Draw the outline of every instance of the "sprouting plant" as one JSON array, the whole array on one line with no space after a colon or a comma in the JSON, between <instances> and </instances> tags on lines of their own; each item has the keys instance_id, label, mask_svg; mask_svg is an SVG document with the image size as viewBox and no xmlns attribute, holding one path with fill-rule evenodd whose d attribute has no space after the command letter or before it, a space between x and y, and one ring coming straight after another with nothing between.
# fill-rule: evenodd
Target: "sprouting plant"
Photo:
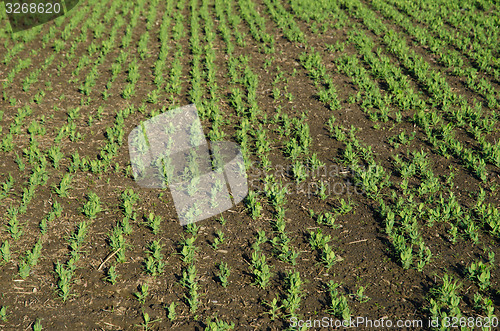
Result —
<instances>
[{"instance_id":1,"label":"sprouting plant","mask_svg":"<svg viewBox=\"0 0 500 331\"><path fill-rule=\"evenodd\" d=\"M330 308L327 310L329 311L338 318L341 318L346 321L350 320L351 316L350 310L347 302L347 298L339 293L337 289L341 284L336 283L331 279L327 285L327 288L329 292L330 298Z\"/></svg>"},{"instance_id":2,"label":"sprouting plant","mask_svg":"<svg viewBox=\"0 0 500 331\"><path fill-rule=\"evenodd\" d=\"M346 215L348 213L353 209L354 203L349 199L347 203L343 198L340 201L341 205L336 212L337 212L342 215Z\"/></svg>"},{"instance_id":3,"label":"sprouting plant","mask_svg":"<svg viewBox=\"0 0 500 331\"><path fill-rule=\"evenodd\" d=\"M212 321L209 317L205 322L206 326L205 331L226 331L233 330L235 326L233 322L230 324L227 322L219 320L216 317L214 321Z\"/></svg>"},{"instance_id":4,"label":"sprouting plant","mask_svg":"<svg viewBox=\"0 0 500 331\"><path fill-rule=\"evenodd\" d=\"M329 185L325 184L325 181L321 180L318 188L317 193L321 200L324 200L328 198L327 190L329 190Z\"/></svg>"},{"instance_id":5,"label":"sprouting plant","mask_svg":"<svg viewBox=\"0 0 500 331\"><path fill-rule=\"evenodd\" d=\"M456 225L452 224L449 226L451 226L448 232L449 236L449 240L454 244L456 243L458 231L458 227Z\"/></svg>"},{"instance_id":6,"label":"sprouting plant","mask_svg":"<svg viewBox=\"0 0 500 331\"><path fill-rule=\"evenodd\" d=\"M215 237L213 242L212 244L212 248L215 250L217 250L219 245L223 243L225 239L224 237L224 233L222 231L218 230L217 229L216 234L217 236Z\"/></svg>"},{"instance_id":7,"label":"sprouting plant","mask_svg":"<svg viewBox=\"0 0 500 331\"><path fill-rule=\"evenodd\" d=\"M266 288L270 280L273 275L269 266L266 262L266 255L262 254L255 250L252 254L252 259L253 273L255 277L255 283L261 287Z\"/></svg>"},{"instance_id":8,"label":"sprouting plant","mask_svg":"<svg viewBox=\"0 0 500 331\"><path fill-rule=\"evenodd\" d=\"M261 230L258 230L257 233L257 240L256 242L257 246L266 242L267 242L268 238L267 239L265 231Z\"/></svg>"},{"instance_id":9,"label":"sprouting plant","mask_svg":"<svg viewBox=\"0 0 500 331\"><path fill-rule=\"evenodd\" d=\"M309 242L312 248L316 250L323 248L325 245L331 241L331 236L329 235L325 235L323 234L321 229L319 228L314 232L310 232L309 235L310 237Z\"/></svg>"},{"instance_id":10,"label":"sprouting plant","mask_svg":"<svg viewBox=\"0 0 500 331\"><path fill-rule=\"evenodd\" d=\"M194 260L194 256L197 249L194 243L197 237L193 236L192 237L186 238L181 242L182 248L181 246L180 253L182 261L188 264L192 263Z\"/></svg>"},{"instance_id":11,"label":"sprouting plant","mask_svg":"<svg viewBox=\"0 0 500 331\"><path fill-rule=\"evenodd\" d=\"M149 286L146 282L146 284L142 284L139 288L139 291L134 293L134 295L141 304L144 304L149 293Z\"/></svg>"},{"instance_id":12,"label":"sprouting plant","mask_svg":"<svg viewBox=\"0 0 500 331\"><path fill-rule=\"evenodd\" d=\"M423 242L421 242L419 248L419 252L418 254L419 260L417 263L417 270L419 271L423 271L424 266L429 263L432 257L432 253L429 248L425 246Z\"/></svg>"},{"instance_id":13,"label":"sprouting plant","mask_svg":"<svg viewBox=\"0 0 500 331\"><path fill-rule=\"evenodd\" d=\"M143 319L143 323L139 325L136 325L144 328L144 331L148 331L149 330L150 324L160 321L161 321L161 319L151 320L151 319L148 313L144 312L142 313Z\"/></svg>"},{"instance_id":14,"label":"sprouting plant","mask_svg":"<svg viewBox=\"0 0 500 331\"><path fill-rule=\"evenodd\" d=\"M71 183L72 175L71 175L68 173L66 173L61 180L61 181L58 187L56 185L55 188L55 192L61 197L67 197L68 195L68 191L71 187Z\"/></svg>"},{"instance_id":15,"label":"sprouting plant","mask_svg":"<svg viewBox=\"0 0 500 331\"><path fill-rule=\"evenodd\" d=\"M5 182L1 184L2 192L0 192L0 200L8 196L9 193L12 188L13 188L14 184L14 180L11 174L9 173Z\"/></svg>"},{"instance_id":16,"label":"sprouting plant","mask_svg":"<svg viewBox=\"0 0 500 331\"><path fill-rule=\"evenodd\" d=\"M73 269L71 268L67 268L62 264L58 261L55 267L55 271L58 277L57 288L58 286L58 293L61 298L65 301L69 298L70 293L70 285L71 279L73 276Z\"/></svg>"},{"instance_id":17,"label":"sprouting plant","mask_svg":"<svg viewBox=\"0 0 500 331\"><path fill-rule=\"evenodd\" d=\"M55 169L58 169L59 167L59 162L64 158L64 154L61 151L59 146L54 146L50 148L48 152L48 155L50 159L53 163Z\"/></svg>"},{"instance_id":18,"label":"sprouting plant","mask_svg":"<svg viewBox=\"0 0 500 331\"><path fill-rule=\"evenodd\" d=\"M274 237L271 241L280 260L288 262L295 266L296 261L300 253L297 249L290 245L291 240L285 233L283 228L280 232L278 236ZM284 225L284 220L283 223Z\"/></svg>"},{"instance_id":19,"label":"sprouting plant","mask_svg":"<svg viewBox=\"0 0 500 331\"><path fill-rule=\"evenodd\" d=\"M41 331L42 329L41 319L36 319L36 321L34 325L33 326L33 330L36 331Z\"/></svg>"},{"instance_id":20,"label":"sprouting plant","mask_svg":"<svg viewBox=\"0 0 500 331\"><path fill-rule=\"evenodd\" d=\"M147 272L154 276L164 273L165 263L163 260L163 255L161 251L163 247L160 243L160 240L156 240L151 243L148 248L148 257L145 263L145 268Z\"/></svg>"},{"instance_id":21,"label":"sprouting plant","mask_svg":"<svg viewBox=\"0 0 500 331\"><path fill-rule=\"evenodd\" d=\"M218 275L217 275L223 287L227 287L228 282L228 278L230 275L230 269L227 264L228 263L222 262L219 265L219 270Z\"/></svg>"},{"instance_id":22,"label":"sprouting plant","mask_svg":"<svg viewBox=\"0 0 500 331\"><path fill-rule=\"evenodd\" d=\"M198 232L200 227L194 223L190 223L186 225L186 231L194 236L196 236Z\"/></svg>"},{"instance_id":23,"label":"sprouting plant","mask_svg":"<svg viewBox=\"0 0 500 331\"><path fill-rule=\"evenodd\" d=\"M156 215L152 212L150 212L146 217L147 223L151 230L152 230L153 234L158 234L158 233L160 229L161 223L163 220L161 216L157 215Z\"/></svg>"},{"instance_id":24,"label":"sprouting plant","mask_svg":"<svg viewBox=\"0 0 500 331\"><path fill-rule=\"evenodd\" d=\"M295 315L295 311L299 309L301 300L303 295L301 292L302 290L303 282L298 271L294 272L290 271L286 277L287 291L287 295L283 302L283 307L293 316Z\"/></svg>"},{"instance_id":25,"label":"sprouting plant","mask_svg":"<svg viewBox=\"0 0 500 331\"><path fill-rule=\"evenodd\" d=\"M29 275L31 271L31 267L26 261L22 260L19 265L19 275L22 279L26 279Z\"/></svg>"},{"instance_id":26,"label":"sprouting plant","mask_svg":"<svg viewBox=\"0 0 500 331\"><path fill-rule=\"evenodd\" d=\"M292 171L293 173L297 183L299 183L307 179L308 174L306 168L302 162L298 160L296 160L292 166Z\"/></svg>"},{"instance_id":27,"label":"sprouting plant","mask_svg":"<svg viewBox=\"0 0 500 331\"><path fill-rule=\"evenodd\" d=\"M198 289L199 289L198 279L196 267L194 264L190 264L187 268L188 269L183 271L182 277L180 282L182 286L188 289L188 295L185 296L187 302L190 307L190 311L194 313L197 309L199 304L198 298L199 299Z\"/></svg>"},{"instance_id":28,"label":"sprouting plant","mask_svg":"<svg viewBox=\"0 0 500 331\"><path fill-rule=\"evenodd\" d=\"M221 224L223 227L227 222L227 220L221 215L219 219L218 220Z\"/></svg>"},{"instance_id":29,"label":"sprouting plant","mask_svg":"<svg viewBox=\"0 0 500 331\"><path fill-rule=\"evenodd\" d=\"M108 234L109 243L114 253L116 257L116 261L119 263L124 263L126 260L125 251L128 245L127 244L124 235L122 227L118 226L115 226L112 231Z\"/></svg>"},{"instance_id":30,"label":"sprouting plant","mask_svg":"<svg viewBox=\"0 0 500 331\"><path fill-rule=\"evenodd\" d=\"M22 158L23 157L21 157L16 153L15 161L18 166L20 171L24 171L24 170L26 166Z\"/></svg>"},{"instance_id":31,"label":"sprouting plant","mask_svg":"<svg viewBox=\"0 0 500 331\"><path fill-rule=\"evenodd\" d=\"M336 216L333 214L329 212L325 212L325 213L317 215L316 222L321 225L326 225L333 229L336 229L340 227L340 225L336 224Z\"/></svg>"},{"instance_id":32,"label":"sprouting plant","mask_svg":"<svg viewBox=\"0 0 500 331\"><path fill-rule=\"evenodd\" d=\"M134 212L134 204L139 200L139 196L131 189L126 189L121 193L120 197L121 203L120 202L120 207L125 217L129 219L136 220L137 216L136 212ZM120 166L117 163L118 167Z\"/></svg>"},{"instance_id":33,"label":"sprouting plant","mask_svg":"<svg viewBox=\"0 0 500 331\"><path fill-rule=\"evenodd\" d=\"M477 283L481 290L484 290L488 288L490 284L490 279L491 275L490 268L491 270L491 265L483 263L482 260L478 262L472 262L470 266L469 266L467 270L469 275L469 278L473 280Z\"/></svg>"},{"instance_id":34,"label":"sprouting plant","mask_svg":"<svg viewBox=\"0 0 500 331\"><path fill-rule=\"evenodd\" d=\"M270 303L265 301L264 302L265 305L269 307L269 311L264 313L270 315L271 320L275 320L278 316L279 310L283 307L280 305L278 305L278 296L276 293L276 296Z\"/></svg>"},{"instance_id":35,"label":"sprouting plant","mask_svg":"<svg viewBox=\"0 0 500 331\"><path fill-rule=\"evenodd\" d=\"M10 262L11 258L12 258L11 255L10 246L8 242L8 240L5 240L2 245L0 249L0 253L2 258L5 263Z\"/></svg>"},{"instance_id":36,"label":"sprouting plant","mask_svg":"<svg viewBox=\"0 0 500 331\"><path fill-rule=\"evenodd\" d=\"M410 268L413 261L413 249L411 245L406 245L400 252L400 258L404 269L408 269Z\"/></svg>"},{"instance_id":37,"label":"sprouting plant","mask_svg":"<svg viewBox=\"0 0 500 331\"><path fill-rule=\"evenodd\" d=\"M368 296L364 294L365 288L362 286L360 286L357 290L355 295L354 295L356 299L357 300L361 303L363 303L369 301L370 299Z\"/></svg>"},{"instance_id":38,"label":"sprouting plant","mask_svg":"<svg viewBox=\"0 0 500 331\"><path fill-rule=\"evenodd\" d=\"M23 230L21 229L19 221L17 217L19 211L18 209L13 207L9 207L7 211L9 215L8 230L14 240L18 240L21 236L23 234Z\"/></svg>"},{"instance_id":39,"label":"sprouting plant","mask_svg":"<svg viewBox=\"0 0 500 331\"><path fill-rule=\"evenodd\" d=\"M253 191L250 190L246 198L247 206L253 219L256 219L260 217L263 208L261 205L260 201L257 200L257 194Z\"/></svg>"},{"instance_id":40,"label":"sprouting plant","mask_svg":"<svg viewBox=\"0 0 500 331\"><path fill-rule=\"evenodd\" d=\"M110 283L114 285L117 282L118 274L116 270L116 265L113 265L108 268L106 278L105 276L105 280L110 282Z\"/></svg>"},{"instance_id":41,"label":"sprouting plant","mask_svg":"<svg viewBox=\"0 0 500 331\"><path fill-rule=\"evenodd\" d=\"M7 321L7 308L9 307L5 306L2 306L0 309L0 320L5 321L3 322Z\"/></svg>"},{"instance_id":42,"label":"sprouting plant","mask_svg":"<svg viewBox=\"0 0 500 331\"><path fill-rule=\"evenodd\" d=\"M101 203L100 202L100 198L95 193L91 192L87 195L87 200L88 200L84 205L82 209L82 213L90 219L92 219L96 218L97 214L98 213L102 211Z\"/></svg>"},{"instance_id":43,"label":"sprouting plant","mask_svg":"<svg viewBox=\"0 0 500 331\"><path fill-rule=\"evenodd\" d=\"M494 315L494 310L495 308L492 299L485 297L479 293L474 294L474 309L479 312L485 312L487 317L493 317Z\"/></svg>"},{"instance_id":44,"label":"sprouting plant","mask_svg":"<svg viewBox=\"0 0 500 331\"><path fill-rule=\"evenodd\" d=\"M440 317L454 316L458 317L463 315L462 314L459 307L460 303L460 298L456 292L460 285L455 281L448 274L444 274L441 279L443 283L442 285L438 285L434 287L430 290L431 297L429 301L431 306L428 309L434 319ZM446 307L448 311L441 310Z\"/></svg>"},{"instance_id":45,"label":"sprouting plant","mask_svg":"<svg viewBox=\"0 0 500 331\"><path fill-rule=\"evenodd\" d=\"M175 310L178 305L179 304L175 302L171 302L171 304L167 307L166 307L168 311L168 315L167 316L170 321L174 321L176 318L177 317L176 312Z\"/></svg>"},{"instance_id":46,"label":"sprouting plant","mask_svg":"<svg viewBox=\"0 0 500 331\"><path fill-rule=\"evenodd\" d=\"M321 260L327 269L330 269L333 265L342 260L342 258L338 257L331 247L327 244L324 244L321 255Z\"/></svg>"}]
</instances>

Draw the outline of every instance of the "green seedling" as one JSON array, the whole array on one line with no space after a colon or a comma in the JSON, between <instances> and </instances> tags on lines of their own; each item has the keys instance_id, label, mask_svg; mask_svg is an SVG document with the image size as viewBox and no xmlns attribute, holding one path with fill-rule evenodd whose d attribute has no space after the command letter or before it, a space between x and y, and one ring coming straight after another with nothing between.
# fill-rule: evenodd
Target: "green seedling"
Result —
<instances>
[{"instance_id":1,"label":"green seedling","mask_svg":"<svg viewBox=\"0 0 500 331\"><path fill-rule=\"evenodd\" d=\"M146 216L147 224L154 234L158 234L161 228L161 224L163 220L162 216L156 215L152 212L151 211L147 217Z\"/></svg>"},{"instance_id":2,"label":"green seedling","mask_svg":"<svg viewBox=\"0 0 500 331\"><path fill-rule=\"evenodd\" d=\"M139 291L134 293L134 295L138 301L142 304L145 304L146 299L149 293L149 285L147 284L142 284L139 289Z\"/></svg>"},{"instance_id":3,"label":"green seedling","mask_svg":"<svg viewBox=\"0 0 500 331\"><path fill-rule=\"evenodd\" d=\"M321 260L325 266L328 270L334 265L338 262L342 260L342 258L336 255L332 248L327 244L324 244L321 255Z\"/></svg>"},{"instance_id":4,"label":"green seedling","mask_svg":"<svg viewBox=\"0 0 500 331\"><path fill-rule=\"evenodd\" d=\"M73 269L64 267L64 265L58 262L57 261L55 268L55 273L57 274L58 278L57 287L59 296L65 301L69 298L70 292L70 285L71 279L73 276Z\"/></svg>"},{"instance_id":5,"label":"green seedling","mask_svg":"<svg viewBox=\"0 0 500 331\"><path fill-rule=\"evenodd\" d=\"M257 240L256 242L257 246L264 243L268 241L268 237L267 239L265 231L261 230L258 230L257 233Z\"/></svg>"},{"instance_id":6,"label":"green seedling","mask_svg":"<svg viewBox=\"0 0 500 331\"><path fill-rule=\"evenodd\" d=\"M9 307L5 306L2 306L0 309L0 320L4 321L5 323L7 320L7 308Z\"/></svg>"},{"instance_id":7,"label":"green seedling","mask_svg":"<svg viewBox=\"0 0 500 331\"><path fill-rule=\"evenodd\" d=\"M269 307L269 311L264 313L270 315L271 320L275 320L278 317L279 311L283 306L282 305L278 305L278 296L276 293L276 296L270 303L265 301L264 302L265 305Z\"/></svg>"},{"instance_id":8,"label":"green seedling","mask_svg":"<svg viewBox=\"0 0 500 331\"><path fill-rule=\"evenodd\" d=\"M323 201L327 199L329 195L327 194L329 186L326 183L325 185L325 181L320 181L320 182L317 193L321 200L323 200Z\"/></svg>"},{"instance_id":9,"label":"green seedling","mask_svg":"<svg viewBox=\"0 0 500 331\"><path fill-rule=\"evenodd\" d=\"M73 177L68 173L66 173L61 180L59 186L54 186L54 191L61 197L68 197L68 192L70 188L71 190L71 181Z\"/></svg>"},{"instance_id":10,"label":"green seedling","mask_svg":"<svg viewBox=\"0 0 500 331\"><path fill-rule=\"evenodd\" d=\"M175 302L171 302L171 304L167 307L168 313L167 317L171 322L175 320L177 316L176 313L175 309L179 304Z\"/></svg>"},{"instance_id":11,"label":"green seedling","mask_svg":"<svg viewBox=\"0 0 500 331\"><path fill-rule=\"evenodd\" d=\"M330 296L330 307L328 311L338 318L342 318L344 320L350 320L351 316L350 309L347 302L347 298L339 293L337 289L341 284L336 283L331 279L327 285Z\"/></svg>"},{"instance_id":12,"label":"green seedling","mask_svg":"<svg viewBox=\"0 0 500 331\"><path fill-rule=\"evenodd\" d=\"M209 318L205 321L206 326L205 331L226 331L233 330L235 326L234 322L230 324L224 321L218 320L216 317L214 321L213 321Z\"/></svg>"},{"instance_id":13,"label":"green seedling","mask_svg":"<svg viewBox=\"0 0 500 331\"><path fill-rule=\"evenodd\" d=\"M147 272L154 276L159 275L163 273L165 268L165 264L163 261L163 255L161 251L163 247L160 243L160 240L156 240L151 243L148 248L148 257L145 263L145 268Z\"/></svg>"},{"instance_id":14,"label":"green seedling","mask_svg":"<svg viewBox=\"0 0 500 331\"><path fill-rule=\"evenodd\" d=\"M41 319L36 319L36 321L34 325L33 326L33 331L41 331L42 329Z\"/></svg>"},{"instance_id":15,"label":"green seedling","mask_svg":"<svg viewBox=\"0 0 500 331\"><path fill-rule=\"evenodd\" d=\"M190 233L191 235L195 236L197 235L200 228L199 226L194 223L190 223L186 225L186 232Z\"/></svg>"},{"instance_id":16,"label":"green seedling","mask_svg":"<svg viewBox=\"0 0 500 331\"><path fill-rule=\"evenodd\" d=\"M54 146L50 148L48 152L48 156L49 158L53 163L54 168L57 169L59 168L59 162L64 158L64 154L60 151L60 147L58 146Z\"/></svg>"},{"instance_id":17,"label":"green seedling","mask_svg":"<svg viewBox=\"0 0 500 331\"><path fill-rule=\"evenodd\" d=\"M363 303L368 301L371 299L366 295L364 294L365 288L362 286L360 286L356 292L356 293L354 296L358 302Z\"/></svg>"},{"instance_id":18,"label":"green seedling","mask_svg":"<svg viewBox=\"0 0 500 331\"><path fill-rule=\"evenodd\" d=\"M259 285L262 288L266 288L270 280L273 275L270 267L266 262L266 256L255 251L252 254L252 267L253 265L252 271L255 277L255 284Z\"/></svg>"},{"instance_id":19,"label":"green seedling","mask_svg":"<svg viewBox=\"0 0 500 331\"><path fill-rule=\"evenodd\" d=\"M126 262L125 250L128 246L123 231L122 227L118 226L115 226L112 231L108 234L109 242L111 248L114 253L115 251L116 260L118 263L122 263Z\"/></svg>"},{"instance_id":20,"label":"green seedling","mask_svg":"<svg viewBox=\"0 0 500 331\"><path fill-rule=\"evenodd\" d=\"M0 253L3 261L5 261L1 264L5 263L9 263L12 258L11 254L10 247L8 240L5 240L2 245L0 249Z\"/></svg>"},{"instance_id":21,"label":"green seedling","mask_svg":"<svg viewBox=\"0 0 500 331\"><path fill-rule=\"evenodd\" d=\"M253 191L249 191L247 196L246 199L246 204L251 216L254 220L260 217L263 208L261 205L260 201L257 200L257 194Z\"/></svg>"},{"instance_id":22,"label":"green seedling","mask_svg":"<svg viewBox=\"0 0 500 331\"><path fill-rule=\"evenodd\" d=\"M185 299L190 307L190 310L193 314L197 310L199 303L199 296L198 292L199 286L197 279L197 271L195 266L196 265L192 264L187 267L187 269L183 271L183 274L180 282L182 286L188 289L188 295L185 295Z\"/></svg>"},{"instance_id":23,"label":"green seedling","mask_svg":"<svg viewBox=\"0 0 500 331\"><path fill-rule=\"evenodd\" d=\"M156 322L162 321L160 320L162 319L151 320L148 313L144 312L142 313L143 319L143 323L139 325L135 325L144 328L144 331L146 331L150 330L150 325Z\"/></svg>"},{"instance_id":24,"label":"green seedling","mask_svg":"<svg viewBox=\"0 0 500 331\"><path fill-rule=\"evenodd\" d=\"M219 265L219 271L217 275L223 287L227 287L228 282L228 278L230 275L230 269L227 264L228 263L222 262Z\"/></svg>"},{"instance_id":25,"label":"green seedling","mask_svg":"<svg viewBox=\"0 0 500 331\"><path fill-rule=\"evenodd\" d=\"M316 250L318 250L322 248L328 243L332 240L330 235L325 235L323 234L321 229L319 228L314 232L310 232L309 235L310 237L309 242L312 248Z\"/></svg>"},{"instance_id":26,"label":"green seedling","mask_svg":"<svg viewBox=\"0 0 500 331\"><path fill-rule=\"evenodd\" d=\"M102 211L102 209L100 199L95 193L91 192L87 195L87 200L88 200L84 205L82 209L81 208L82 213L90 219L92 219L96 218L98 213Z\"/></svg>"},{"instance_id":27,"label":"green seedling","mask_svg":"<svg viewBox=\"0 0 500 331\"><path fill-rule=\"evenodd\" d=\"M9 216L8 228L7 229L11 236L14 240L18 240L21 236L23 234L23 230L21 228L19 221L17 217L19 210L15 208L11 207L10 207L7 212L8 212Z\"/></svg>"},{"instance_id":28,"label":"green seedling","mask_svg":"<svg viewBox=\"0 0 500 331\"><path fill-rule=\"evenodd\" d=\"M227 222L227 220L221 215L219 219L218 220L221 224L223 227Z\"/></svg>"},{"instance_id":29,"label":"green seedling","mask_svg":"<svg viewBox=\"0 0 500 331\"><path fill-rule=\"evenodd\" d=\"M216 232L217 237L215 237L213 242L212 244L212 248L215 250L217 250L219 245L223 243L224 243L225 239L224 237L224 233L222 231L218 230Z\"/></svg>"},{"instance_id":30,"label":"green seedling","mask_svg":"<svg viewBox=\"0 0 500 331\"><path fill-rule=\"evenodd\" d=\"M118 274L116 270L116 265L113 265L108 268L107 274L105 278L105 280L109 282L114 285L115 284L116 284L118 278Z\"/></svg>"},{"instance_id":31,"label":"green seedling","mask_svg":"<svg viewBox=\"0 0 500 331\"><path fill-rule=\"evenodd\" d=\"M182 247L180 251L181 259L181 260L187 264L191 264L194 260L194 257L197 249L194 243L196 239L197 238L193 236L185 239L181 242Z\"/></svg>"},{"instance_id":32,"label":"green seedling","mask_svg":"<svg viewBox=\"0 0 500 331\"><path fill-rule=\"evenodd\" d=\"M477 262L472 262L470 266L469 266L467 270L468 272L469 278L477 283L481 290L486 290L490 285L491 271L490 273L491 265L485 264L481 261Z\"/></svg>"},{"instance_id":33,"label":"green seedling","mask_svg":"<svg viewBox=\"0 0 500 331\"><path fill-rule=\"evenodd\" d=\"M300 307L301 300L303 295L301 292L302 290L303 282L300 276L299 272L289 272L286 277L287 291L287 295L283 302L283 307L289 312L291 316L295 316L295 311L297 311Z\"/></svg>"}]
</instances>

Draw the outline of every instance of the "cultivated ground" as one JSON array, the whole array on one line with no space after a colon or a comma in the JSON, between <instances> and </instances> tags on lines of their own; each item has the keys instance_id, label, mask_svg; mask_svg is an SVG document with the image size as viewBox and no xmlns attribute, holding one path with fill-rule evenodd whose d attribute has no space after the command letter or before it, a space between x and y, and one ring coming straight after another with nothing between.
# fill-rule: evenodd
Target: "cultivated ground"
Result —
<instances>
[{"instance_id":1,"label":"cultivated ground","mask_svg":"<svg viewBox=\"0 0 500 331\"><path fill-rule=\"evenodd\" d=\"M449 329L453 324L461 327L495 329L500 315L499 247L500 229L500 117L499 4L495 1L340 0L336 1L300 0L169 0L109 1L85 0L60 19L13 35L4 14L0 18L0 223L0 329L152 330L266 330L301 329L294 321L328 318L331 324L316 325L316 329L334 328L341 321L362 317L373 320L402 321L409 324L398 329L430 329L429 319L440 324L436 329ZM221 215L182 227L168 189L143 189L135 183L129 156L128 134L143 121L191 102L197 107L207 139L238 142L244 155L250 193L244 201Z\"/></svg>"}]
</instances>

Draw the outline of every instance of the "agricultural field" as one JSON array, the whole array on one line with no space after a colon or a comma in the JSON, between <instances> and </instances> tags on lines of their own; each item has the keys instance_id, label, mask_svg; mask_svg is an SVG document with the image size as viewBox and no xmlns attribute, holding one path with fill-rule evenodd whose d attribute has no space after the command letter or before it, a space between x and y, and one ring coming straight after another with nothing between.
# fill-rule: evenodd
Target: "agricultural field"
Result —
<instances>
[{"instance_id":1,"label":"agricultural field","mask_svg":"<svg viewBox=\"0 0 500 331\"><path fill-rule=\"evenodd\" d=\"M500 3L496 0L134 0L83 0L69 12L53 21L14 34L7 18L5 2L0 4L0 330L295 330L340 328L340 322L360 329L434 329L494 330L499 326L500 306ZM127 137L141 123L189 104L195 104L207 140L238 143L244 160L249 191L242 202L216 216L182 226L169 188L143 188L135 181Z\"/></svg>"}]
</instances>

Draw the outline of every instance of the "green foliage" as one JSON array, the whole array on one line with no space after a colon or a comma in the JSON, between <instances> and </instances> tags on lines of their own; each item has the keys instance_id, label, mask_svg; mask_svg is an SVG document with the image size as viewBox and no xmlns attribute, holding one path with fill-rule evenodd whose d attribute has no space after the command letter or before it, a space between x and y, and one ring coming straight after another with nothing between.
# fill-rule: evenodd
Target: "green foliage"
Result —
<instances>
[{"instance_id":1,"label":"green foliage","mask_svg":"<svg viewBox=\"0 0 500 331\"><path fill-rule=\"evenodd\" d=\"M8 240L5 240L2 245L0 249L0 251L1 257L3 261L2 264L10 262L12 258L11 253L10 246Z\"/></svg>"},{"instance_id":2,"label":"green foliage","mask_svg":"<svg viewBox=\"0 0 500 331\"><path fill-rule=\"evenodd\" d=\"M58 187L56 186L54 187L54 191L61 197L68 197L68 192L71 187L71 181L73 177L71 174L67 173L66 173L61 180L61 181Z\"/></svg>"},{"instance_id":3,"label":"green foliage","mask_svg":"<svg viewBox=\"0 0 500 331\"><path fill-rule=\"evenodd\" d=\"M142 304L144 304L146 299L149 294L149 286L146 282L146 284L142 284L139 288L139 291L134 293L134 295L138 301Z\"/></svg>"},{"instance_id":4,"label":"green foliage","mask_svg":"<svg viewBox=\"0 0 500 331\"><path fill-rule=\"evenodd\" d=\"M490 286L491 270L493 268L493 264L486 264L481 261L473 262L468 266L467 271L470 279L477 283L481 290L486 290Z\"/></svg>"},{"instance_id":5,"label":"green foliage","mask_svg":"<svg viewBox=\"0 0 500 331\"><path fill-rule=\"evenodd\" d=\"M150 212L146 217L147 224L154 234L158 234L161 228L161 224L163 220L162 216L156 215L152 212Z\"/></svg>"},{"instance_id":6,"label":"green foliage","mask_svg":"<svg viewBox=\"0 0 500 331\"><path fill-rule=\"evenodd\" d=\"M142 314L143 319L143 323L140 325L135 325L141 327L146 331L151 330L149 329L150 325L156 322L161 321L161 319L151 320L148 313L144 312Z\"/></svg>"},{"instance_id":7,"label":"green foliage","mask_svg":"<svg viewBox=\"0 0 500 331\"><path fill-rule=\"evenodd\" d=\"M193 314L198 309L199 303L199 296L198 292L199 288L197 272L195 264L190 264L183 272L180 284L188 290L188 295L185 295L185 298L190 308L190 310Z\"/></svg>"},{"instance_id":8,"label":"green foliage","mask_svg":"<svg viewBox=\"0 0 500 331\"><path fill-rule=\"evenodd\" d=\"M224 234L222 231L218 230L216 232L216 236L212 244L212 248L215 250L217 250L219 245L223 243L224 243L225 239Z\"/></svg>"},{"instance_id":9,"label":"green foliage","mask_svg":"<svg viewBox=\"0 0 500 331\"><path fill-rule=\"evenodd\" d=\"M168 318L171 322L175 320L177 316L176 312L175 310L178 305L179 304L175 302L171 302L171 303L167 308L168 312L167 316Z\"/></svg>"},{"instance_id":10,"label":"green foliage","mask_svg":"<svg viewBox=\"0 0 500 331\"><path fill-rule=\"evenodd\" d=\"M4 321L5 323L7 320L7 308L9 307L5 306L2 306L0 309L0 320Z\"/></svg>"},{"instance_id":11,"label":"green foliage","mask_svg":"<svg viewBox=\"0 0 500 331\"><path fill-rule=\"evenodd\" d=\"M163 260L164 256L161 252L163 247L160 242L160 239L152 242L149 246L147 251L148 257L145 263L145 268L146 272L154 276L160 275L164 272L165 264Z\"/></svg>"},{"instance_id":12,"label":"green foliage","mask_svg":"<svg viewBox=\"0 0 500 331\"><path fill-rule=\"evenodd\" d=\"M221 261L218 268L219 270L217 275L223 287L227 287L228 282L228 278L230 275L230 269L227 264L228 263L222 262Z\"/></svg>"},{"instance_id":13,"label":"green foliage","mask_svg":"<svg viewBox=\"0 0 500 331\"><path fill-rule=\"evenodd\" d=\"M94 219L96 218L98 213L102 211L102 209L100 199L95 193L91 192L87 194L87 201L84 205L82 209L81 208L82 213L90 219Z\"/></svg>"},{"instance_id":14,"label":"green foliage","mask_svg":"<svg viewBox=\"0 0 500 331\"><path fill-rule=\"evenodd\" d=\"M106 278L105 276L105 280L109 282L114 285L116 283L119 276L116 270L116 265L113 265L108 268Z\"/></svg>"},{"instance_id":15,"label":"green foliage","mask_svg":"<svg viewBox=\"0 0 500 331\"><path fill-rule=\"evenodd\" d=\"M33 326L33 330L36 331L41 331L42 329L41 319L36 319L36 320Z\"/></svg>"},{"instance_id":16,"label":"green foliage","mask_svg":"<svg viewBox=\"0 0 500 331\"><path fill-rule=\"evenodd\" d=\"M265 288L268 286L269 282L273 275L271 271L271 267L267 264L266 260L266 256L262 253L260 251L259 245L254 245L254 250L252 254L252 272L255 278L255 284L259 285L261 288Z\"/></svg>"},{"instance_id":17,"label":"green foliage","mask_svg":"<svg viewBox=\"0 0 500 331\"><path fill-rule=\"evenodd\" d=\"M301 299L304 295L302 293L303 282L298 271L294 272L290 271L287 275L285 280L287 289L286 297L283 301L283 307L289 312L290 316L296 316L295 312L300 308Z\"/></svg>"},{"instance_id":18,"label":"green foliage","mask_svg":"<svg viewBox=\"0 0 500 331\"><path fill-rule=\"evenodd\" d=\"M235 325L232 321L231 324L230 324L224 321L222 321L216 318L212 322L212 318L208 318L205 322L206 326L204 330L207 331L224 331L233 330L235 326Z\"/></svg>"},{"instance_id":19,"label":"green foliage","mask_svg":"<svg viewBox=\"0 0 500 331\"><path fill-rule=\"evenodd\" d=\"M338 288L341 284L336 283L331 279L327 285L327 288L329 292L330 300L330 308L327 310L330 312L336 317L340 319L346 320L350 320L351 316L351 312L346 297L338 292Z\"/></svg>"}]
</instances>

